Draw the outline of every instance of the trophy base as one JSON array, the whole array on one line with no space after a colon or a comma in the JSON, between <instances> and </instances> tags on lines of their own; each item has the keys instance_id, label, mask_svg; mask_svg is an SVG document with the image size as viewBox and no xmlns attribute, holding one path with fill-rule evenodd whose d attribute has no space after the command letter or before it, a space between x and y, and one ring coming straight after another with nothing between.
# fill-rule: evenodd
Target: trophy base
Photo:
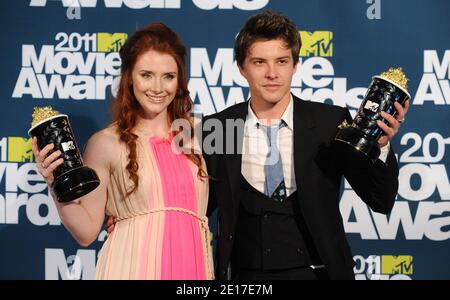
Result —
<instances>
[{"instance_id":1,"label":"trophy base","mask_svg":"<svg viewBox=\"0 0 450 300\"><path fill-rule=\"evenodd\" d=\"M364 156L369 158L374 164L378 158L380 154L380 148L378 142L374 139L370 137L363 132L353 127L349 127L343 128L339 130L335 138L335 140L346 144L351 146L352 148L360 153L364 154Z\"/></svg>"},{"instance_id":2,"label":"trophy base","mask_svg":"<svg viewBox=\"0 0 450 300\"><path fill-rule=\"evenodd\" d=\"M100 183L100 181L95 171L90 168L84 166L79 168L73 169L63 174L56 179L53 185L53 189L58 201L63 203L71 201L83 196L87 194L97 188Z\"/></svg>"}]
</instances>

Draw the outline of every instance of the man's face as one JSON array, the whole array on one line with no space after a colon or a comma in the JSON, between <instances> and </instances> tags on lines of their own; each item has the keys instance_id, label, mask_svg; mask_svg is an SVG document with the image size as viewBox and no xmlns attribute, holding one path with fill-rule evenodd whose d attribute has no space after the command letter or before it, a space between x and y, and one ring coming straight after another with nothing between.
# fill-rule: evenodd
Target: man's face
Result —
<instances>
[{"instance_id":1,"label":"man's face","mask_svg":"<svg viewBox=\"0 0 450 300\"><path fill-rule=\"evenodd\" d=\"M288 102L290 98L290 92L292 77L296 70L292 56L291 49L289 49L284 41L280 39L275 40L261 41L254 42L249 49L245 60L243 66L239 66L240 73L248 80L250 89L252 102L254 101L263 104L274 105L280 101L284 101Z\"/></svg>"}]
</instances>

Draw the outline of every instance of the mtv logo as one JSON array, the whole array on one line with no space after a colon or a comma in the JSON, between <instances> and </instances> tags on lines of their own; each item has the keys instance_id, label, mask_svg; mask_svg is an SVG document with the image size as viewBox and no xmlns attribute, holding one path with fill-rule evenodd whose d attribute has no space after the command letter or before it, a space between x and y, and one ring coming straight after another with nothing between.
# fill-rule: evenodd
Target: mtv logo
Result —
<instances>
[{"instance_id":1,"label":"mtv logo","mask_svg":"<svg viewBox=\"0 0 450 300\"><path fill-rule=\"evenodd\" d=\"M33 154L31 148L31 138L17 137L8 137L8 162L33 162L34 158L33 159Z\"/></svg>"},{"instance_id":2,"label":"mtv logo","mask_svg":"<svg viewBox=\"0 0 450 300\"><path fill-rule=\"evenodd\" d=\"M381 274L405 274L409 275L413 274L413 256L403 255L395 256L387 255L383 255L381 263Z\"/></svg>"},{"instance_id":3,"label":"mtv logo","mask_svg":"<svg viewBox=\"0 0 450 300\"><path fill-rule=\"evenodd\" d=\"M71 151L69 150L74 150L76 149L75 145L73 141L67 141L69 142L65 142L61 143L61 147L62 146L64 152Z\"/></svg>"},{"instance_id":4,"label":"mtv logo","mask_svg":"<svg viewBox=\"0 0 450 300\"><path fill-rule=\"evenodd\" d=\"M366 105L365 103L364 109L365 109L369 110L373 112L377 112L379 107L379 104L375 102L369 101L371 100L367 100Z\"/></svg>"},{"instance_id":5,"label":"mtv logo","mask_svg":"<svg viewBox=\"0 0 450 300\"><path fill-rule=\"evenodd\" d=\"M101 32L97 33L97 51L100 52L118 52L127 39L127 33L115 33L111 34L111 33L110 33Z\"/></svg>"},{"instance_id":6,"label":"mtv logo","mask_svg":"<svg viewBox=\"0 0 450 300\"><path fill-rule=\"evenodd\" d=\"M300 56L316 56L329 57L333 56L333 33L330 31L318 31L312 32L304 31L300 31L300 34L302 42L302 46L300 52Z\"/></svg>"}]
</instances>

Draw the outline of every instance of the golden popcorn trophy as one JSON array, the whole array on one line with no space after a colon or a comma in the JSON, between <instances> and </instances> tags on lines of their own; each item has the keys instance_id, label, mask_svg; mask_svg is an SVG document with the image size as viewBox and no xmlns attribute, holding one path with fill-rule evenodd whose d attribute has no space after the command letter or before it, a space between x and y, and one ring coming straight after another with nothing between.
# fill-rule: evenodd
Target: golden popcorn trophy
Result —
<instances>
[{"instance_id":1,"label":"golden popcorn trophy","mask_svg":"<svg viewBox=\"0 0 450 300\"><path fill-rule=\"evenodd\" d=\"M386 72L384 72L378 76L374 76L356 116L355 117L352 124L348 124L345 120L340 126L334 141L342 142L351 146L352 149L362 153L374 163L378 158L380 154L380 149L378 141L383 133L382 129L378 127L376 121L380 120L387 124L389 123L379 114L383 111L393 116L397 114L394 103L398 102L403 106L406 101L411 98L407 90L408 79L405 76L401 68L391 68Z\"/></svg>"},{"instance_id":2,"label":"golden popcorn trophy","mask_svg":"<svg viewBox=\"0 0 450 300\"><path fill-rule=\"evenodd\" d=\"M60 150L64 159L64 163L56 168L53 173L55 179L52 188L59 202L68 202L76 199L94 190L100 183L98 176L94 170L83 165L82 158L74 137L69 121L68 116L55 111L49 106L45 107L35 107L32 116L32 123L28 133L32 137L37 137L38 148L41 149L47 145L53 143L54 147L49 154L54 152Z\"/></svg>"}]
</instances>

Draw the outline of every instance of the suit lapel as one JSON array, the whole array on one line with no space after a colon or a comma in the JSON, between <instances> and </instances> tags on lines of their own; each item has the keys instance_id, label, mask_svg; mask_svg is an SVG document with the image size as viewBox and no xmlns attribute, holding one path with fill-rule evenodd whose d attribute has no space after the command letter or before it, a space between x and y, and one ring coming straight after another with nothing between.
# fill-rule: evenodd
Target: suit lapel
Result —
<instances>
[{"instance_id":1,"label":"suit lapel","mask_svg":"<svg viewBox=\"0 0 450 300\"><path fill-rule=\"evenodd\" d=\"M243 133L244 129L240 130L236 130L235 132L230 132L226 129L224 130L228 136L229 135L233 134L234 138L234 149L233 154L224 154L225 158L224 163L226 167L228 180L230 184L231 192L231 196L233 200L235 210L237 208L238 202L236 195L239 191L240 182L241 174L242 152L243 138ZM236 111L232 118L233 121L241 120L245 122L247 116L248 110L248 106L246 101L245 104ZM226 126L226 120L224 120L223 126ZM224 137L226 145L227 138L228 137Z\"/></svg>"},{"instance_id":2,"label":"suit lapel","mask_svg":"<svg viewBox=\"0 0 450 300\"><path fill-rule=\"evenodd\" d=\"M313 158L311 153L312 149L311 144L314 139L314 131L315 123L308 106L306 102L294 96L294 114L293 118L294 122L294 164L297 190L303 191L308 185L307 179L308 177L308 168Z\"/></svg>"}]
</instances>

